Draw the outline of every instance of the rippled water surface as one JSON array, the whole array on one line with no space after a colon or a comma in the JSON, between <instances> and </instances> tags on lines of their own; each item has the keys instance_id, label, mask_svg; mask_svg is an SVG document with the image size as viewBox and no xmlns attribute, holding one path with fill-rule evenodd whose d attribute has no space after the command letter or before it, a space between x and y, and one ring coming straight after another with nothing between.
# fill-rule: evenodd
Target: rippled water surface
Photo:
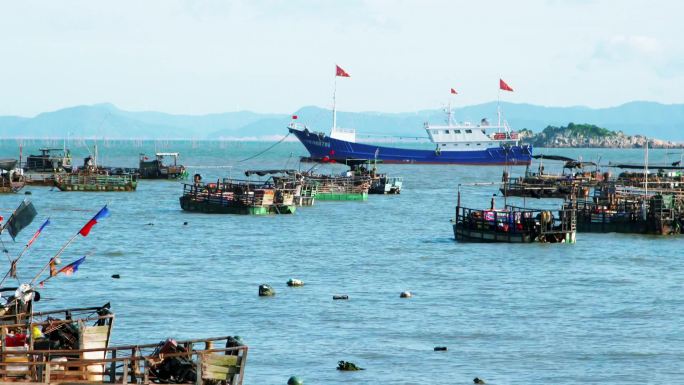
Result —
<instances>
[{"instance_id":1,"label":"rippled water surface","mask_svg":"<svg viewBox=\"0 0 684 385\"><path fill-rule=\"evenodd\" d=\"M40 217L13 242L3 234L6 247L15 255L47 215L53 221L20 266L20 278L27 280L106 202L113 214L95 227L89 237L76 239L63 258L65 263L92 252L75 276L54 278L42 291L41 309L97 305L110 301L117 316L113 338L115 343L153 343L170 336L178 338L240 334L250 347L245 384L285 384L290 375L302 376L306 384L469 384L476 375L491 384L563 384L592 383L613 384L684 383L683 271L682 238L579 233L576 244L548 245L466 244L454 242L451 225L458 184L500 180L501 167L425 166L384 166L380 170L405 177L401 196L371 196L367 202L317 202L314 207L300 208L294 216L257 217L182 213L178 201L182 188L178 182L141 181L135 193L64 193L45 187L28 187ZM245 168L299 167L296 158L306 152L300 144L287 142L248 162L237 163L267 147L269 143L212 142L100 143L100 157L107 165L136 166L138 153L159 150L180 150L183 162L208 179L240 175ZM644 154L638 150L554 150L550 152L606 162L640 161ZM496 186L462 187L464 203L474 207L487 206ZM6 218L24 195L1 195L0 210ZM368 370L357 372L336 372L337 360L352 361ZM0 142L0 157L18 156L16 141ZM274 298L259 298L256 291L260 283L269 283L278 291ZM678 160L681 155L659 150L651 152L652 162ZM559 201L518 200L517 204L556 206ZM303 288L288 288L285 283L290 277L305 280ZM77 159L87 154L83 146L71 145ZM24 155L45 143L27 141ZM349 294L349 301L332 301L332 294ZM400 291L413 291L413 299L399 299ZM434 346L448 346L447 352L433 352ZM343 168L327 166L321 170L339 172Z\"/></svg>"}]
</instances>

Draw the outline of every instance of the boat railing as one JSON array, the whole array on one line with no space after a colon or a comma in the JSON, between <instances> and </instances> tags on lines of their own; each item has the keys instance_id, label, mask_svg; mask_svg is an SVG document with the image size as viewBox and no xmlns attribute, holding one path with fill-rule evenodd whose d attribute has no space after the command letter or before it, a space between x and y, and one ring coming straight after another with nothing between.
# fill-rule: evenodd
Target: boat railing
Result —
<instances>
[{"instance_id":1,"label":"boat railing","mask_svg":"<svg viewBox=\"0 0 684 385\"><path fill-rule=\"evenodd\" d=\"M64 174L58 176L60 182L71 185L85 185L124 186L136 181L136 178L134 174L113 175L87 174L89 175L77 174Z\"/></svg>"},{"instance_id":2,"label":"boat railing","mask_svg":"<svg viewBox=\"0 0 684 385\"><path fill-rule=\"evenodd\" d=\"M177 383L210 384L223 383L229 385L242 385L248 350L247 346L232 347L233 337L217 337L213 338L178 341L167 340L156 344L135 345L73 350L27 350L23 352L2 353L9 358L0 363L0 382L52 383L99 383L126 384ZM169 369L169 360L180 367L179 373L166 373ZM173 345L173 349L165 348Z\"/></svg>"},{"instance_id":3,"label":"boat railing","mask_svg":"<svg viewBox=\"0 0 684 385\"><path fill-rule=\"evenodd\" d=\"M218 184L210 183L204 185L184 184L184 190L183 195L197 202L202 202L213 205L227 206L246 206L250 207L267 206L273 203L273 199L275 195L275 189L267 187L257 188L248 184L232 184L220 183Z\"/></svg>"}]
</instances>

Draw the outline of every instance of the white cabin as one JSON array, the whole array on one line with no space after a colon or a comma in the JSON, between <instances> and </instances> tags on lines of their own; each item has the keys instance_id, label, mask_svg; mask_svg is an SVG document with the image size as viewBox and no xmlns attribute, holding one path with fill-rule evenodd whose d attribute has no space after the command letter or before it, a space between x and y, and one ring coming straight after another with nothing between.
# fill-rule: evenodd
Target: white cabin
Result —
<instances>
[{"instance_id":1,"label":"white cabin","mask_svg":"<svg viewBox=\"0 0 684 385\"><path fill-rule=\"evenodd\" d=\"M470 122L463 122L456 124L450 123L450 113L447 125L431 125L426 122L424 127L431 141L437 145L437 149L441 151L476 151L488 148L499 147L504 144L517 145L519 141L519 134L511 131L504 120L504 124L492 126L484 119L478 124L474 124Z\"/></svg>"}]
</instances>

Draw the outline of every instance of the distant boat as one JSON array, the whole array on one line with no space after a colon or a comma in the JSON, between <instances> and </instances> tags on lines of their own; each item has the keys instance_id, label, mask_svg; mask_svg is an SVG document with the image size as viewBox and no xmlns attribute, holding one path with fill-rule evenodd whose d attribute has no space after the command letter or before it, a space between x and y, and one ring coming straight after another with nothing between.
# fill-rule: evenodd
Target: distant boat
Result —
<instances>
[{"instance_id":1,"label":"distant boat","mask_svg":"<svg viewBox=\"0 0 684 385\"><path fill-rule=\"evenodd\" d=\"M361 159L374 160L384 163L413 164L453 164L476 165L530 165L532 155L532 145L522 144L519 134L511 130L505 120L502 121L500 110L498 112L498 124L492 125L484 118L478 123L463 122L457 124L452 121L451 106L446 110L447 116L446 125L432 125L426 122L424 128L430 141L435 144L434 150L388 147L364 143L357 143L355 129L337 127L335 100L335 93L333 99L333 124L329 136L321 132L312 132L307 127L296 122L297 116L293 116L293 121L288 125L289 133L294 134L309 151L311 160L325 162L329 161L342 162L351 159ZM338 66L338 76L348 77L348 74L340 75ZM452 93L456 93L452 88Z\"/></svg>"}]
</instances>

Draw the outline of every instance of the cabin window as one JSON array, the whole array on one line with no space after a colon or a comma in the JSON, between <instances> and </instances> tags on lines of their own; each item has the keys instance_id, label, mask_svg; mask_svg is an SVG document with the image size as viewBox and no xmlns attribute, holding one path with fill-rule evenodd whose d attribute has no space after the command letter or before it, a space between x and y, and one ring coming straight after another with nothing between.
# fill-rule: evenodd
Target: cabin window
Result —
<instances>
[{"instance_id":1,"label":"cabin window","mask_svg":"<svg viewBox=\"0 0 684 385\"><path fill-rule=\"evenodd\" d=\"M481 129L481 131L483 134L487 134L486 133L485 129Z\"/></svg>"},{"instance_id":2,"label":"cabin window","mask_svg":"<svg viewBox=\"0 0 684 385\"><path fill-rule=\"evenodd\" d=\"M460 130L456 130L454 131L456 134L460 134L462 132Z\"/></svg>"},{"instance_id":3,"label":"cabin window","mask_svg":"<svg viewBox=\"0 0 684 385\"><path fill-rule=\"evenodd\" d=\"M447 145L443 143L442 145L441 143L442 147L444 147Z\"/></svg>"},{"instance_id":4,"label":"cabin window","mask_svg":"<svg viewBox=\"0 0 684 385\"><path fill-rule=\"evenodd\" d=\"M465 130L466 133L472 133L472 130L470 129Z\"/></svg>"},{"instance_id":5,"label":"cabin window","mask_svg":"<svg viewBox=\"0 0 684 385\"><path fill-rule=\"evenodd\" d=\"M480 144L482 143L477 143L478 146L482 145Z\"/></svg>"},{"instance_id":6,"label":"cabin window","mask_svg":"<svg viewBox=\"0 0 684 385\"><path fill-rule=\"evenodd\" d=\"M470 146L470 143L466 143L466 146Z\"/></svg>"},{"instance_id":7,"label":"cabin window","mask_svg":"<svg viewBox=\"0 0 684 385\"><path fill-rule=\"evenodd\" d=\"M449 130L445 130L445 134L449 134Z\"/></svg>"}]
</instances>

